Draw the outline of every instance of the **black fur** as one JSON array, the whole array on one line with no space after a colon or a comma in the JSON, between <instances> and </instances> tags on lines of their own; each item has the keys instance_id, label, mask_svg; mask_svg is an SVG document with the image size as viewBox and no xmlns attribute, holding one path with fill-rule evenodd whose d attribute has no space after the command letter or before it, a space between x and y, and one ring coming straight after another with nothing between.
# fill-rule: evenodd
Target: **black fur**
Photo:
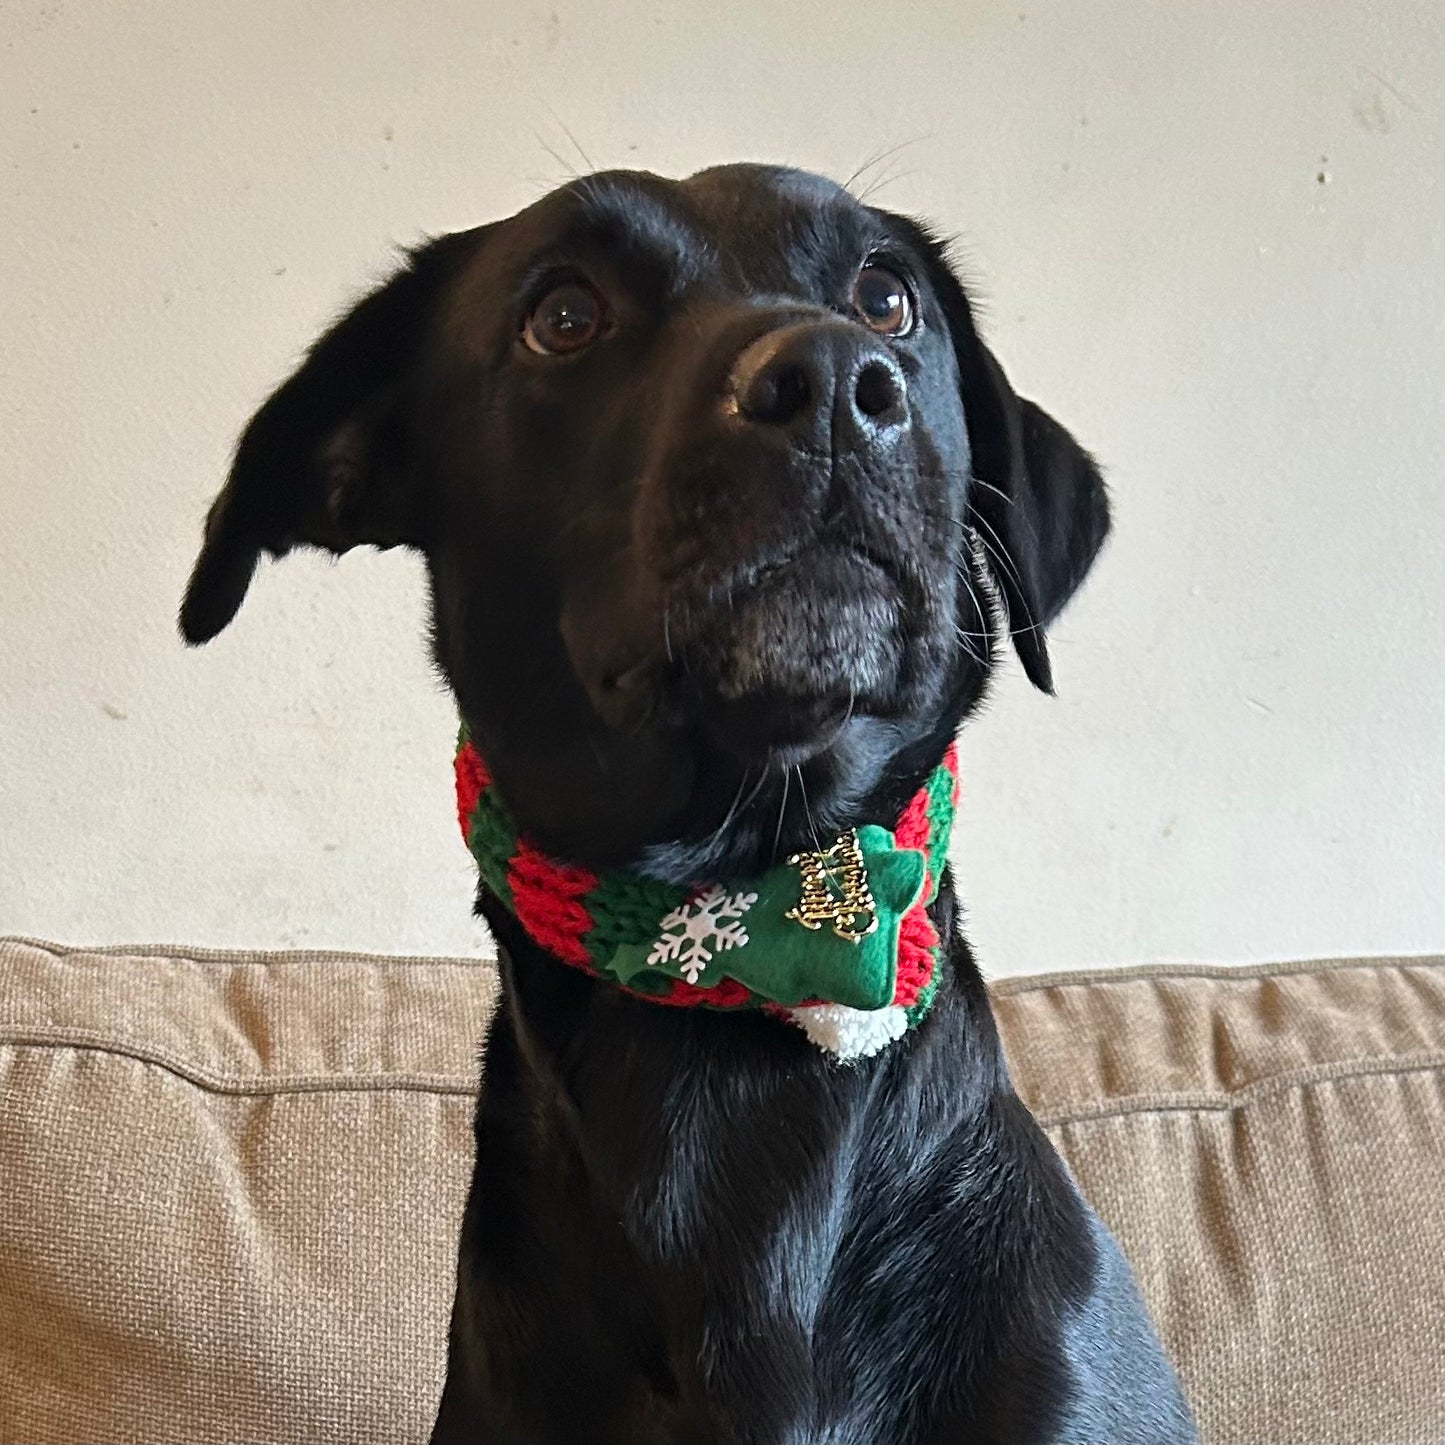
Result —
<instances>
[{"instance_id":1,"label":"black fur","mask_svg":"<svg viewBox=\"0 0 1445 1445\"><path fill-rule=\"evenodd\" d=\"M817 836L869 821L890 825L984 691L995 636L1009 633L1034 684L1053 687L1043 630L1082 581L1108 529L1099 471L1063 428L1014 392L976 332L967 299L937 240L913 221L865 207L827 181L780 168L734 165L677 182L617 172L576 181L508 221L433 242L329 332L250 424L211 517L180 620L189 641L206 641L236 614L262 551L410 544L427 558L437 661L518 819L548 849L595 867L630 865L672 881L750 876ZM478 902L501 948L505 999L486 1044L487 1080L476 1122L478 1165L466 1210L438 1442L866 1442L1187 1441L1193 1426L1121 1257L1009 1083L985 992L956 922L953 881L945 877L933 912L949 950L936 1007L921 1027L871 1060L840 1066L780 1021L643 1004L544 955L485 892ZM607 306L600 337L572 355L538 355L522 341L529 314L554 284L583 279ZM904 278L918 322L908 335L878 335L852 306L852 286L866 263Z\"/></svg>"}]
</instances>

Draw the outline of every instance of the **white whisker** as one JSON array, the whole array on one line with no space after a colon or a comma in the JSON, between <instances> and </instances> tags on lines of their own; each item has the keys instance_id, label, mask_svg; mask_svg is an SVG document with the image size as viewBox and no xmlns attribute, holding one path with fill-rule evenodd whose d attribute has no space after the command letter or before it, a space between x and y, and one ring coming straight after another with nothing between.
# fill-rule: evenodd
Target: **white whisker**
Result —
<instances>
[{"instance_id":1,"label":"white whisker","mask_svg":"<svg viewBox=\"0 0 1445 1445\"><path fill-rule=\"evenodd\" d=\"M1010 617L1009 635L1012 636L1027 632L1043 633L1044 627L1035 621L1028 600L1024 584L1016 568L1007 554L1007 549L998 534L984 518L975 514L978 522L985 526L998 543L997 549L981 534L975 531L975 535L986 551L1013 582L1018 595L1018 603L1024 610L1027 619L1024 626L1013 626L1014 619Z\"/></svg>"},{"instance_id":2,"label":"white whisker","mask_svg":"<svg viewBox=\"0 0 1445 1445\"><path fill-rule=\"evenodd\" d=\"M791 773L791 769L785 769L783 773L783 788L772 851L774 860L776 860L787 804Z\"/></svg>"},{"instance_id":3,"label":"white whisker","mask_svg":"<svg viewBox=\"0 0 1445 1445\"><path fill-rule=\"evenodd\" d=\"M998 486L976 475L970 474L970 483L980 487L996 495L1010 506L1017 506L1016 500Z\"/></svg>"},{"instance_id":4,"label":"white whisker","mask_svg":"<svg viewBox=\"0 0 1445 1445\"><path fill-rule=\"evenodd\" d=\"M820 853L823 851L818 835L805 789L801 763L795 768L800 790L800 795L815 850Z\"/></svg>"}]
</instances>

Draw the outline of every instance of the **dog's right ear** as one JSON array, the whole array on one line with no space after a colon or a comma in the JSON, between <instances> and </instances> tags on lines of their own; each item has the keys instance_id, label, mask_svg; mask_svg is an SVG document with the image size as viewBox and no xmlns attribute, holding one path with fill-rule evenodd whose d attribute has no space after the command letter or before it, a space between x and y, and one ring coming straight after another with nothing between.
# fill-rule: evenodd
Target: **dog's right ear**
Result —
<instances>
[{"instance_id":1,"label":"dog's right ear","mask_svg":"<svg viewBox=\"0 0 1445 1445\"><path fill-rule=\"evenodd\" d=\"M301 366L262 406L242 433L227 482L208 512L203 545L193 569L180 612L179 629L190 644L204 643L222 630L238 612L262 551L278 557L296 545L311 545L339 554L356 545L419 545L419 503L411 478L412 446L401 401L444 282L453 272L468 233L441 238L413 252L403 270L360 302L314 344Z\"/></svg>"}]
</instances>

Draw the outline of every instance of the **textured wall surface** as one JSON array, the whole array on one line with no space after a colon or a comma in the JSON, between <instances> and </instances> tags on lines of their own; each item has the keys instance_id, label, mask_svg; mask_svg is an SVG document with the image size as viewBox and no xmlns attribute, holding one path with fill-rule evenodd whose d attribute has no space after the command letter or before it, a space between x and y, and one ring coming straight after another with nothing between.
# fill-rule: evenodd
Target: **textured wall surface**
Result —
<instances>
[{"instance_id":1,"label":"textured wall surface","mask_svg":"<svg viewBox=\"0 0 1445 1445\"><path fill-rule=\"evenodd\" d=\"M1118 516L1115 542L1054 640L1058 701L1036 697L1013 669L966 738L967 797L955 853L986 968L993 973L1165 959L1237 960L1445 948L1442 549L1442 10L1433 0L1007 5L938 0L891 14L861 0L788 4L335 3L21 0L0 9L0 928L84 941L155 939L456 952L482 945L450 797L451 710L425 662L421 567L407 556L297 557L266 572L232 630L199 654L181 649L171 619L237 428L323 322L390 266L397 245L512 211L584 161L681 174L723 158L785 159L843 177L874 156L880 199L956 230L983 300L986 331L1017 385L1064 419L1108 464Z\"/></svg>"}]
</instances>

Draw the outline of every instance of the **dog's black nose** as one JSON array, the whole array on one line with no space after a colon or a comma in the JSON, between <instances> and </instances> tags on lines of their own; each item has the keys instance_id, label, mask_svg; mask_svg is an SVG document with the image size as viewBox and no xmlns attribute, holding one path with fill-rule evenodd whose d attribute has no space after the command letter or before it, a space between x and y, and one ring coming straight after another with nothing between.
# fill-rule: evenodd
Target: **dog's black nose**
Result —
<instances>
[{"instance_id":1,"label":"dog's black nose","mask_svg":"<svg viewBox=\"0 0 1445 1445\"><path fill-rule=\"evenodd\" d=\"M887 444L903 434L909 421L905 378L897 362L881 343L852 324L828 321L799 324L766 333L749 344L738 356L730 372L727 405L748 422L778 430L796 444L804 446Z\"/></svg>"}]
</instances>

